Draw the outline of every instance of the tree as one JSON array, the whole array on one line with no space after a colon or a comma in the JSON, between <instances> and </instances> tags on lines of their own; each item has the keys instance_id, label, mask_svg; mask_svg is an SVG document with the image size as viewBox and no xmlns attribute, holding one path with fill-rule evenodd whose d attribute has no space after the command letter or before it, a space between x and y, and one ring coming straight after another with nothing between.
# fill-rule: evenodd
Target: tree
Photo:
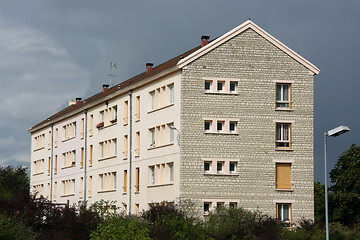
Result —
<instances>
[{"instance_id":1,"label":"tree","mask_svg":"<svg viewBox=\"0 0 360 240\"><path fill-rule=\"evenodd\" d=\"M325 198L324 200L325 194L325 186L319 182L315 182L314 185L314 213L315 221L316 223L320 222L325 223Z\"/></svg>"},{"instance_id":2,"label":"tree","mask_svg":"<svg viewBox=\"0 0 360 240\"><path fill-rule=\"evenodd\" d=\"M348 225L358 223L360 223L360 147L353 144L349 149L342 153L334 169L330 173L331 181L335 184L329 189L333 192L331 197L331 199L329 195L329 202L333 209L332 217L331 221L338 221L343 224Z\"/></svg>"},{"instance_id":3,"label":"tree","mask_svg":"<svg viewBox=\"0 0 360 240\"><path fill-rule=\"evenodd\" d=\"M21 167L15 168L12 166L5 167L5 168L0 166L0 200L10 199L14 198L17 194L20 194L25 192L29 193L29 179L24 168Z\"/></svg>"}]
</instances>

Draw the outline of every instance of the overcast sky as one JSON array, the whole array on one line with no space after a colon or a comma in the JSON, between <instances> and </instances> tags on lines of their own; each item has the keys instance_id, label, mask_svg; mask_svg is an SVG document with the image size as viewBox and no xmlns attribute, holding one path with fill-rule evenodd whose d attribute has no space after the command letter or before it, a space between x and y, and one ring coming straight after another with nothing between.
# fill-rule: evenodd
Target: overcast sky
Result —
<instances>
[{"instance_id":1,"label":"overcast sky","mask_svg":"<svg viewBox=\"0 0 360 240\"><path fill-rule=\"evenodd\" d=\"M116 84L144 71L146 62L153 62L157 65L200 44L200 35L209 35L213 38L220 36L250 18L259 26L318 67L322 71L315 78L314 145L315 179L323 182L324 132L340 125L349 125L351 132L328 141L328 153L329 169L333 168L339 155L353 144L359 145L360 127L360 81L359 77L360 33L360 1L310 0L295 1L265 0L234 1L194 0L171 1L167 0L141 1L101 0L66 1L38 0L16 0L10 1L0 0L0 134L0 165L30 165L30 135L27 130L65 106L69 100L78 97L87 97L100 91L103 83L109 83L109 73L119 75L113 80ZM118 67L116 71L110 69L110 61L117 62Z\"/></svg>"}]
</instances>

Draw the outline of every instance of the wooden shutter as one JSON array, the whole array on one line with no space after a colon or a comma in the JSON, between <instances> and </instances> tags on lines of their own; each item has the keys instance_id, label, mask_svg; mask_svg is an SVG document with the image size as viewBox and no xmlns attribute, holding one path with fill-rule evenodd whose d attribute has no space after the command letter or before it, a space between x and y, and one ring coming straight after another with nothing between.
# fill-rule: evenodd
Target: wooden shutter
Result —
<instances>
[{"instance_id":1,"label":"wooden shutter","mask_svg":"<svg viewBox=\"0 0 360 240\"><path fill-rule=\"evenodd\" d=\"M291 189L291 163L277 163L276 166L276 189Z\"/></svg>"}]
</instances>

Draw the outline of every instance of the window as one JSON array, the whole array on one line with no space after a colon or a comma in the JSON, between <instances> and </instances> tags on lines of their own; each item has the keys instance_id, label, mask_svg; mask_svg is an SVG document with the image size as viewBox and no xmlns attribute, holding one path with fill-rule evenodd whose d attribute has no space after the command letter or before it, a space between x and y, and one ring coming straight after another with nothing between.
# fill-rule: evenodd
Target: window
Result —
<instances>
[{"instance_id":1,"label":"window","mask_svg":"<svg viewBox=\"0 0 360 240\"><path fill-rule=\"evenodd\" d=\"M223 171L224 162L217 162L217 171L218 173L222 173Z\"/></svg>"},{"instance_id":2,"label":"window","mask_svg":"<svg viewBox=\"0 0 360 240\"><path fill-rule=\"evenodd\" d=\"M126 135L125 134L124 139L123 148L124 146L123 153L123 159L127 159L128 155L128 135Z\"/></svg>"},{"instance_id":3,"label":"window","mask_svg":"<svg viewBox=\"0 0 360 240\"><path fill-rule=\"evenodd\" d=\"M140 120L140 96L137 96L136 99L136 109L135 116L135 120L138 121Z\"/></svg>"},{"instance_id":4,"label":"window","mask_svg":"<svg viewBox=\"0 0 360 240\"><path fill-rule=\"evenodd\" d=\"M150 135L150 147L155 147L155 128L151 128L153 129L149 129Z\"/></svg>"},{"instance_id":5,"label":"window","mask_svg":"<svg viewBox=\"0 0 360 240\"><path fill-rule=\"evenodd\" d=\"M240 159L220 158L204 158L206 159L202 159L204 165L203 170L205 175L238 175L237 171L237 167L239 160Z\"/></svg>"},{"instance_id":6,"label":"window","mask_svg":"<svg viewBox=\"0 0 360 240\"><path fill-rule=\"evenodd\" d=\"M75 179L68 179L70 180L66 180L62 181L63 187L63 195L73 195L75 192Z\"/></svg>"},{"instance_id":7,"label":"window","mask_svg":"<svg viewBox=\"0 0 360 240\"><path fill-rule=\"evenodd\" d=\"M90 115L89 128L89 136L92 136L93 134L93 129L94 123L93 122L94 118L93 120L93 114Z\"/></svg>"},{"instance_id":8,"label":"window","mask_svg":"<svg viewBox=\"0 0 360 240\"><path fill-rule=\"evenodd\" d=\"M135 188L135 192L139 192L140 177L140 168L136 168L136 181Z\"/></svg>"},{"instance_id":9,"label":"window","mask_svg":"<svg viewBox=\"0 0 360 240\"><path fill-rule=\"evenodd\" d=\"M223 202L217 202L216 207L219 208L223 208L225 205L225 203Z\"/></svg>"},{"instance_id":10,"label":"window","mask_svg":"<svg viewBox=\"0 0 360 240\"><path fill-rule=\"evenodd\" d=\"M205 121L204 124L204 130L206 131L210 131L212 123L212 121Z\"/></svg>"},{"instance_id":11,"label":"window","mask_svg":"<svg viewBox=\"0 0 360 240\"><path fill-rule=\"evenodd\" d=\"M48 142L48 149L52 148L51 147L51 131L49 131Z\"/></svg>"},{"instance_id":12,"label":"window","mask_svg":"<svg viewBox=\"0 0 360 240\"><path fill-rule=\"evenodd\" d=\"M153 92L150 92L151 102L151 110L154 110L156 107L156 100L155 91L151 91Z\"/></svg>"},{"instance_id":13,"label":"window","mask_svg":"<svg viewBox=\"0 0 360 240\"><path fill-rule=\"evenodd\" d=\"M229 124L229 132L234 133L236 133L236 128L237 122L232 122L232 120Z\"/></svg>"},{"instance_id":14,"label":"window","mask_svg":"<svg viewBox=\"0 0 360 240\"><path fill-rule=\"evenodd\" d=\"M215 94L230 94L228 95L238 94L237 89L238 83L241 79L229 78L215 78L203 77L204 83L204 92L208 94L208 93Z\"/></svg>"},{"instance_id":15,"label":"window","mask_svg":"<svg viewBox=\"0 0 360 240\"><path fill-rule=\"evenodd\" d=\"M237 163L238 162L230 162L229 167L229 173L236 173Z\"/></svg>"},{"instance_id":16,"label":"window","mask_svg":"<svg viewBox=\"0 0 360 240\"><path fill-rule=\"evenodd\" d=\"M207 118L203 118L204 122L204 132L207 133L226 134L238 134L237 129L237 124L239 120L240 119L234 118L209 118L205 117Z\"/></svg>"},{"instance_id":17,"label":"window","mask_svg":"<svg viewBox=\"0 0 360 240\"><path fill-rule=\"evenodd\" d=\"M281 84L277 83L276 86L276 108L279 109L291 109L291 84Z\"/></svg>"},{"instance_id":18,"label":"window","mask_svg":"<svg viewBox=\"0 0 360 240\"><path fill-rule=\"evenodd\" d=\"M292 210L292 206L291 204L283 203L278 203L277 205L276 203L277 219L279 222L280 220L282 224L286 227L292 228L291 227L292 222L291 220L292 216L291 215Z\"/></svg>"},{"instance_id":19,"label":"window","mask_svg":"<svg viewBox=\"0 0 360 240\"><path fill-rule=\"evenodd\" d=\"M237 202L230 202L229 205L230 208L236 208L237 206Z\"/></svg>"},{"instance_id":20,"label":"window","mask_svg":"<svg viewBox=\"0 0 360 240\"><path fill-rule=\"evenodd\" d=\"M82 198L84 194L82 193L84 193L83 189L84 191L84 178L82 177L80 177L80 189L79 190L80 198Z\"/></svg>"},{"instance_id":21,"label":"window","mask_svg":"<svg viewBox=\"0 0 360 240\"><path fill-rule=\"evenodd\" d=\"M81 121L81 131L80 135L81 133L81 138L84 138L84 126L85 128L84 122L84 118L82 118Z\"/></svg>"},{"instance_id":22,"label":"window","mask_svg":"<svg viewBox=\"0 0 360 240\"><path fill-rule=\"evenodd\" d=\"M51 167L51 157L48 157L48 175L50 175Z\"/></svg>"},{"instance_id":23,"label":"window","mask_svg":"<svg viewBox=\"0 0 360 240\"><path fill-rule=\"evenodd\" d=\"M136 132L135 139L135 157L139 157L140 155L140 132L138 132L140 131Z\"/></svg>"},{"instance_id":24,"label":"window","mask_svg":"<svg viewBox=\"0 0 360 240\"><path fill-rule=\"evenodd\" d=\"M224 122L222 121L218 121L217 124L217 131L223 131Z\"/></svg>"},{"instance_id":25,"label":"window","mask_svg":"<svg viewBox=\"0 0 360 240\"><path fill-rule=\"evenodd\" d=\"M150 173L150 181L151 185L155 185L155 166L151 166L149 167Z\"/></svg>"},{"instance_id":26,"label":"window","mask_svg":"<svg viewBox=\"0 0 360 240\"><path fill-rule=\"evenodd\" d=\"M93 160L93 145L90 145L90 149L88 150L90 150L90 154L88 155L90 155L89 162L89 166L92 166Z\"/></svg>"},{"instance_id":27,"label":"window","mask_svg":"<svg viewBox=\"0 0 360 240\"><path fill-rule=\"evenodd\" d=\"M100 150L99 152L100 156L99 156L101 159L106 158L108 158L116 156L117 150L117 140L115 139L111 139L113 140L107 140L99 143Z\"/></svg>"},{"instance_id":28,"label":"window","mask_svg":"<svg viewBox=\"0 0 360 240\"><path fill-rule=\"evenodd\" d=\"M213 162L205 161L204 164L204 172L208 173L209 172L211 171L211 163Z\"/></svg>"},{"instance_id":29,"label":"window","mask_svg":"<svg viewBox=\"0 0 360 240\"><path fill-rule=\"evenodd\" d=\"M89 197L92 197L92 193L93 185L92 176L89 176L89 188L88 189Z\"/></svg>"},{"instance_id":30,"label":"window","mask_svg":"<svg viewBox=\"0 0 360 240\"><path fill-rule=\"evenodd\" d=\"M80 165L81 163L81 169L84 165L84 148L81 148L81 160Z\"/></svg>"},{"instance_id":31,"label":"window","mask_svg":"<svg viewBox=\"0 0 360 240\"><path fill-rule=\"evenodd\" d=\"M62 154L63 158L63 167L66 167L75 166L76 160L76 151L74 150L72 151L66 152Z\"/></svg>"},{"instance_id":32,"label":"window","mask_svg":"<svg viewBox=\"0 0 360 240\"><path fill-rule=\"evenodd\" d=\"M204 87L205 91L210 91L212 86L212 81L205 81L205 89Z\"/></svg>"},{"instance_id":33,"label":"window","mask_svg":"<svg viewBox=\"0 0 360 240\"><path fill-rule=\"evenodd\" d=\"M230 84L230 92L237 92L237 84L238 82L231 81Z\"/></svg>"},{"instance_id":34,"label":"window","mask_svg":"<svg viewBox=\"0 0 360 240\"><path fill-rule=\"evenodd\" d=\"M168 124L169 134L169 143L173 143L174 141L174 124L172 123L170 124Z\"/></svg>"},{"instance_id":35,"label":"window","mask_svg":"<svg viewBox=\"0 0 360 240\"><path fill-rule=\"evenodd\" d=\"M72 122L72 123L67 124L63 126L63 141L66 140L73 138L76 136L76 122Z\"/></svg>"},{"instance_id":36,"label":"window","mask_svg":"<svg viewBox=\"0 0 360 240\"><path fill-rule=\"evenodd\" d=\"M56 175L57 171L57 162L58 158L56 154L55 156L55 160L54 167L54 172Z\"/></svg>"},{"instance_id":37,"label":"window","mask_svg":"<svg viewBox=\"0 0 360 240\"><path fill-rule=\"evenodd\" d=\"M209 213L210 211L211 206L211 202L204 202L204 206L203 204L204 208L204 213L205 215Z\"/></svg>"},{"instance_id":38,"label":"window","mask_svg":"<svg viewBox=\"0 0 360 240\"><path fill-rule=\"evenodd\" d=\"M291 124L289 123L277 123L276 126L276 148L289 149L291 148Z\"/></svg>"},{"instance_id":39,"label":"window","mask_svg":"<svg viewBox=\"0 0 360 240\"><path fill-rule=\"evenodd\" d=\"M35 137L34 140L35 143L34 144L35 148L33 149L36 150L44 148L45 144L45 134L41 134L41 135Z\"/></svg>"},{"instance_id":40,"label":"window","mask_svg":"<svg viewBox=\"0 0 360 240\"><path fill-rule=\"evenodd\" d=\"M174 102L174 84L172 84L168 86L169 92L169 104L173 104Z\"/></svg>"},{"instance_id":41,"label":"window","mask_svg":"<svg viewBox=\"0 0 360 240\"><path fill-rule=\"evenodd\" d=\"M42 159L34 161L34 173L32 174L39 174L44 173L44 159Z\"/></svg>"},{"instance_id":42,"label":"window","mask_svg":"<svg viewBox=\"0 0 360 240\"><path fill-rule=\"evenodd\" d=\"M168 164L169 174L169 183L172 183L174 180L174 170L173 166L174 167L173 163L168 163L167 166Z\"/></svg>"},{"instance_id":43,"label":"window","mask_svg":"<svg viewBox=\"0 0 360 240\"><path fill-rule=\"evenodd\" d=\"M59 146L58 145L58 128L56 128L55 131L55 147Z\"/></svg>"},{"instance_id":44,"label":"window","mask_svg":"<svg viewBox=\"0 0 360 240\"><path fill-rule=\"evenodd\" d=\"M34 186L35 194L36 194L35 198L41 198L39 197L43 196L44 184L39 184Z\"/></svg>"},{"instance_id":45,"label":"window","mask_svg":"<svg viewBox=\"0 0 360 240\"><path fill-rule=\"evenodd\" d=\"M56 201L57 195L57 182L54 182L53 196L53 200Z\"/></svg>"},{"instance_id":46,"label":"window","mask_svg":"<svg viewBox=\"0 0 360 240\"><path fill-rule=\"evenodd\" d=\"M124 119L124 125L128 124L128 101L125 101L124 104L124 116L123 121Z\"/></svg>"},{"instance_id":47,"label":"window","mask_svg":"<svg viewBox=\"0 0 360 240\"><path fill-rule=\"evenodd\" d=\"M135 204L135 215L137 215L138 217L139 213L139 204Z\"/></svg>"},{"instance_id":48,"label":"window","mask_svg":"<svg viewBox=\"0 0 360 240\"><path fill-rule=\"evenodd\" d=\"M291 163L276 163L276 189L291 189Z\"/></svg>"},{"instance_id":49,"label":"window","mask_svg":"<svg viewBox=\"0 0 360 240\"><path fill-rule=\"evenodd\" d=\"M226 82L218 81L217 84L217 91L223 91L225 83Z\"/></svg>"},{"instance_id":50,"label":"window","mask_svg":"<svg viewBox=\"0 0 360 240\"><path fill-rule=\"evenodd\" d=\"M108 191L115 190L116 188L116 172L111 172L107 173L99 174L99 183L100 181L99 190L102 191Z\"/></svg>"},{"instance_id":51,"label":"window","mask_svg":"<svg viewBox=\"0 0 360 240\"><path fill-rule=\"evenodd\" d=\"M124 170L124 180L123 193L127 193L127 170Z\"/></svg>"}]
</instances>

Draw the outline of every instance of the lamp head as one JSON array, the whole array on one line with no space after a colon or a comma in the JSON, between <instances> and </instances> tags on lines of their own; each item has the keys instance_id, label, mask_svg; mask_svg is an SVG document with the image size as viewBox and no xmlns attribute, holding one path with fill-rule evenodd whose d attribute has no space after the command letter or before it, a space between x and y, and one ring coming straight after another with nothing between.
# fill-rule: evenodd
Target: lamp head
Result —
<instances>
[{"instance_id":1,"label":"lamp head","mask_svg":"<svg viewBox=\"0 0 360 240\"><path fill-rule=\"evenodd\" d=\"M328 131L327 134L328 136L332 136L335 137L347 132L350 131L349 127L345 126L340 126L338 127Z\"/></svg>"}]
</instances>

